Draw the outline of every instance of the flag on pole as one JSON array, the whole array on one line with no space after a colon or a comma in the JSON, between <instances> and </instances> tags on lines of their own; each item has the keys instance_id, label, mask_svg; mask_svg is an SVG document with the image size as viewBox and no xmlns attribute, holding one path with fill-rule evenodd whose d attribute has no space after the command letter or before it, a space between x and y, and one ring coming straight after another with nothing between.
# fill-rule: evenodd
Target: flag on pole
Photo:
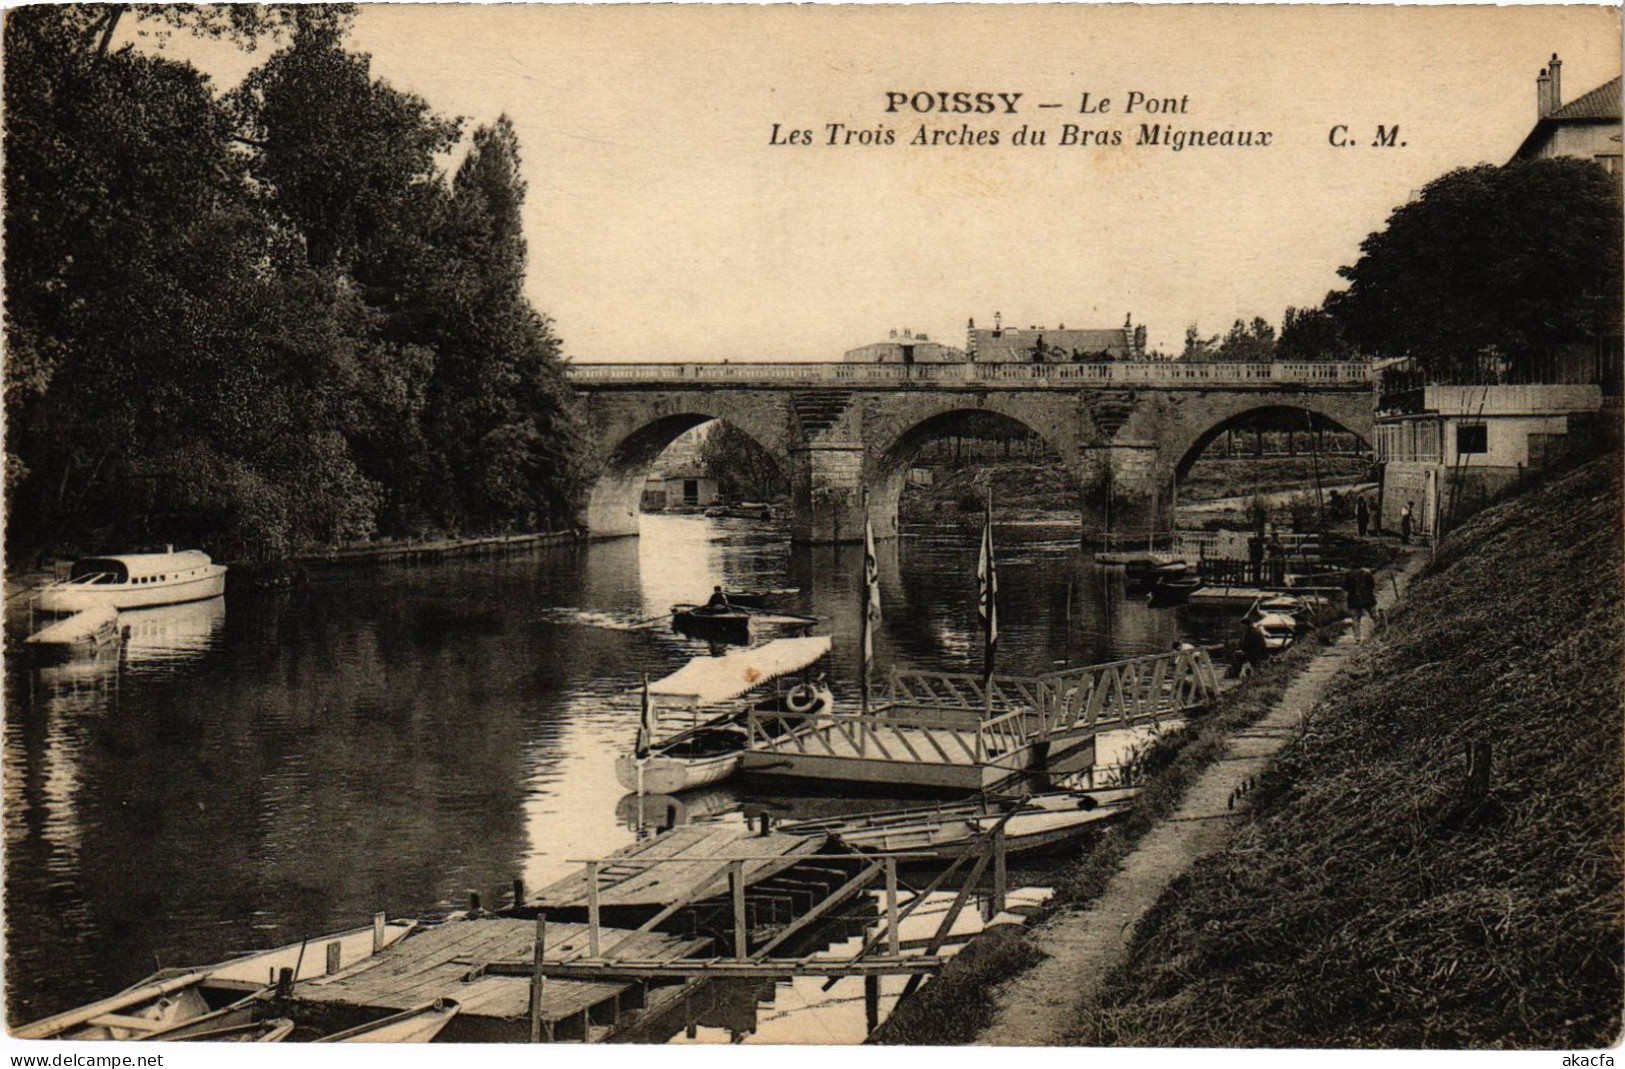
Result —
<instances>
[{"instance_id":1,"label":"flag on pole","mask_svg":"<svg viewBox=\"0 0 1625 1069\"><path fill-rule=\"evenodd\" d=\"M871 524L866 513L864 528L865 532L863 568L863 600L861 616L860 677L862 711L867 714L869 702L870 672L873 659L873 633L881 618L881 606L877 559Z\"/></svg>"},{"instance_id":2,"label":"flag on pole","mask_svg":"<svg viewBox=\"0 0 1625 1069\"><path fill-rule=\"evenodd\" d=\"M979 595L978 612L985 635L983 676L990 680L994 672L995 656L999 634L997 601L998 585L993 539L993 519L990 487L988 496L984 527L978 559L977 574Z\"/></svg>"},{"instance_id":3,"label":"flag on pole","mask_svg":"<svg viewBox=\"0 0 1625 1069\"><path fill-rule=\"evenodd\" d=\"M641 702L641 710L634 755L638 761L646 760L650 755L656 728L656 719L650 693L648 675L644 672Z\"/></svg>"}]
</instances>

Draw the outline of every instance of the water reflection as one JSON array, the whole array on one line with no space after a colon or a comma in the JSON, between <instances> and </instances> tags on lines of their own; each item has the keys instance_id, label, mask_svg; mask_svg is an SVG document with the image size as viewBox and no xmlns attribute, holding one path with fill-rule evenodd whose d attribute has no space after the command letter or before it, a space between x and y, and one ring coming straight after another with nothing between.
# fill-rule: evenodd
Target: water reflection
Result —
<instances>
[{"instance_id":1,"label":"water reflection","mask_svg":"<svg viewBox=\"0 0 1625 1069\"><path fill-rule=\"evenodd\" d=\"M127 611L120 614L120 621L125 630L125 661L133 668L159 670L199 659L216 644L226 618L226 598L222 596L206 600L183 604Z\"/></svg>"},{"instance_id":2,"label":"water reflection","mask_svg":"<svg viewBox=\"0 0 1625 1069\"><path fill-rule=\"evenodd\" d=\"M119 657L37 669L8 652L4 751L8 1012L13 1021L41 1016L106 994L163 966L195 963L365 922L374 910L430 917L462 904L469 888L498 903L515 876L536 888L569 872L572 858L598 857L672 820L814 817L887 805L885 794L724 784L713 792L628 802L613 773L614 757L634 736L640 675L662 676L708 648L669 629L670 605L704 598L712 586L798 589L781 602L786 612L818 616L834 641L830 673L840 701L854 701L860 547L790 547L784 526L770 522L649 515L641 539L545 550L512 559L325 573L295 591L232 590L227 599L127 614L131 637ZM1033 672L1167 649L1182 628L1179 614L1123 597L1121 576L1088 563L1064 527L1001 527L1002 671ZM884 623L876 639L877 667L977 668L981 652L974 607L976 530L940 527L879 546Z\"/></svg>"}]
</instances>

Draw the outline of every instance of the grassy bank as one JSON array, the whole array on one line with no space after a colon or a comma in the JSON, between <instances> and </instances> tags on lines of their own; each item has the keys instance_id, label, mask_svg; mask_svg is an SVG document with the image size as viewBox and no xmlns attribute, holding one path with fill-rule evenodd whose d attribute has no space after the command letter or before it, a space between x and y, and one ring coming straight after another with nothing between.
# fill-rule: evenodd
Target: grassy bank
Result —
<instances>
[{"instance_id":1,"label":"grassy bank","mask_svg":"<svg viewBox=\"0 0 1625 1069\"><path fill-rule=\"evenodd\" d=\"M1451 538L1426 576L1413 584L1382 640L1334 684L1304 739L1277 762L1254 797L1254 817L1230 846L1180 880L1140 925L1128 962L1105 981L1105 1002L1090 1009L1069 1040L1088 1045L1585 1048L1612 1044L1619 1036L1622 981L1620 829L1625 808L1621 746L1622 640L1619 456L1609 456L1483 513ZM1468 788L1464 745L1477 741L1495 746L1489 792L1481 798Z\"/></svg>"},{"instance_id":2,"label":"grassy bank","mask_svg":"<svg viewBox=\"0 0 1625 1069\"><path fill-rule=\"evenodd\" d=\"M1229 692L1204 717L1162 737L1146 754L1135 780L1143 789L1128 817L1101 835L1058 875L1055 894L1046 907L1045 917L1063 909L1079 909L1100 895L1143 836L1176 809L1184 795L1202 772L1225 752L1227 736L1263 717L1332 633L1322 633L1321 642L1306 641L1252 675L1245 687ZM898 1009L869 1040L881 1044L960 1044L970 1042L991 1023L996 1009L992 988L1041 960L1041 953L1025 938L1003 940L985 949L976 943L936 979Z\"/></svg>"}]
</instances>

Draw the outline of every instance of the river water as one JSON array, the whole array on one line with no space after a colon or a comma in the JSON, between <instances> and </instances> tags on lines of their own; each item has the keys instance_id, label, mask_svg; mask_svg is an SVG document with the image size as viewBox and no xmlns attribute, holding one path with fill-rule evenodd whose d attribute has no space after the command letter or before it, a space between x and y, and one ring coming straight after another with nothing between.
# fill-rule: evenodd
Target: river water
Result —
<instances>
[{"instance_id":1,"label":"river water","mask_svg":"<svg viewBox=\"0 0 1625 1069\"><path fill-rule=\"evenodd\" d=\"M534 889L634 838L640 813L613 776L614 756L633 739L640 674L663 675L708 649L666 625L671 603L702 600L714 586L798 588L783 608L819 617L835 640L830 673L840 700L854 700L861 547L790 547L785 529L767 522L645 515L642 538L543 550L510 559L324 572L293 591L236 590L212 602L125 614L131 633L121 656L42 668L16 655L26 616L8 605L4 795L7 1019L16 1024L105 995L162 967L195 964L365 923L374 911L430 918L464 906L470 888L497 905L516 876ZM1182 635L1183 614L1123 597L1121 572L1088 563L1067 524L1000 525L1001 672L1036 672L1165 650ZM975 670L982 652L975 611L976 527L914 529L879 549L884 622L876 638L876 666ZM675 802L685 818L755 804L790 817L875 806L877 799L782 794L726 783Z\"/></svg>"}]
</instances>

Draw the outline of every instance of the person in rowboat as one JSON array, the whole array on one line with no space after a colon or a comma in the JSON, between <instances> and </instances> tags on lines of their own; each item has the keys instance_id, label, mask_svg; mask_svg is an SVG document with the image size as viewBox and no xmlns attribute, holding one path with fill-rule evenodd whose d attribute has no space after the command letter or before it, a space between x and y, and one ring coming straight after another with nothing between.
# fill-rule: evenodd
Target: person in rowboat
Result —
<instances>
[{"instance_id":1,"label":"person in rowboat","mask_svg":"<svg viewBox=\"0 0 1625 1069\"><path fill-rule=\"evenodd\" d=\"M707 609L720 609L725 610L731 608L729 600L720 585L717 585L706 605Z\"/></svg>"}]
</instances>

